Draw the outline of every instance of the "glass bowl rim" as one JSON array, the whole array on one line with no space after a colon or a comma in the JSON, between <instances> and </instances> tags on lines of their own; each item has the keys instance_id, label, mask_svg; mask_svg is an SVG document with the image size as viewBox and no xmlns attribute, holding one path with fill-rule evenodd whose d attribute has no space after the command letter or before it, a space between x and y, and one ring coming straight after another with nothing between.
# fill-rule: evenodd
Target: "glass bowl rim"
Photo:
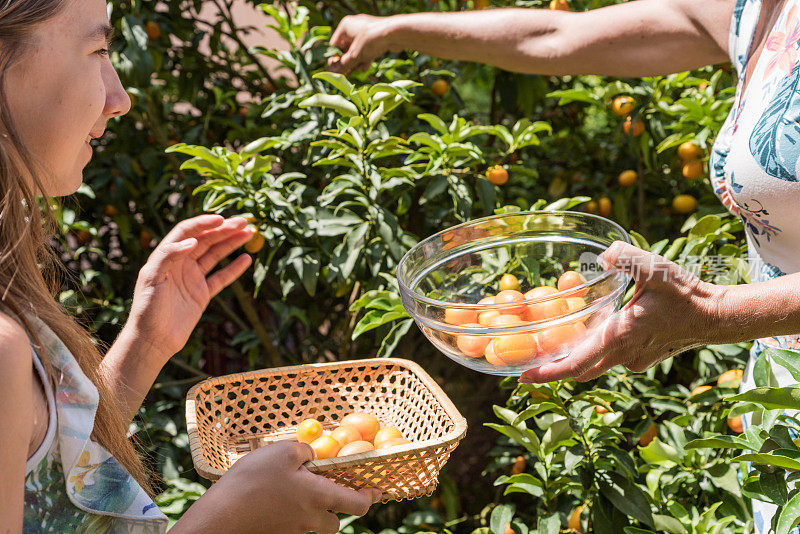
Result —
<instances>
[{"instance_id":1,"label":"glass bowl rim","mask_svg":"<svg viewBox=\"0 0 800 534\"><path fill-rule=\"evenodd\" d=\"M566 215L599 220L610 225L621 233L624 238L623 243L632 244L629 233L616 222L598 215L568 210L529 210L493 215L465 222L442 230L422 240L407 251L398 263L395 272L401 295L407 294L412 298L426 304L444 308L452 308L482 310L490 310L503 306L495 304L461 303L443 301L424 296L411 289L401 278L400 271L407 261L411 253L444 234L453 230L486 221L524 215ZM607 279L617 273L617 269L611 268L589 281L569 289L541 297L514 302L513 304L533 304L566 297L581 291Z\"/></svg>"}]
</instances>

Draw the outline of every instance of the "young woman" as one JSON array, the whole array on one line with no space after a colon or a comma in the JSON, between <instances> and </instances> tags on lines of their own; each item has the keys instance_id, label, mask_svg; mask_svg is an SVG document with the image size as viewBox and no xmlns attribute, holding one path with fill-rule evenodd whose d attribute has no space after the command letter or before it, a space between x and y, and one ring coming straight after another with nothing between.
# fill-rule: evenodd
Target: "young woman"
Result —
<instances>
[{"instance_id":1,"label":"young woman","mask_svg":"<svg viewBox=\"0 0 800 534\"><path fill-rule=\"evenodd\" d=\"M160 243L138 276L129 320L108 353L103 357L88 335L55 300L43 272L52 273L54 262L48 249L37 197L63 196L75 192L82 180L82 170L92 157L91 138L101 137L110 119L126 114L131 104L108 57L109 22L104 0L0 0L0 407L0 531L5 532L91 532L164 533L167 521L148 494L147 474L126 436L126 429L162 366L185 344L211 297L246 271L252 260L241 254L226 267L212 272L218 263L251 237L244 219L204 215L179 223ZM377 490L352 491L307 471L302 465L314 456L306 444L286 443L259 449L241 460L189 509L170 532L183 533L262 532L334 534L340 525L334 512L363 515L379 496Z\"/></svg>"},{"instance_id":2,"label":"young woman","mask_svg":"<svg viewBox=\"0 0 800 534\"><path fill-rule=\"evenodd\" d=\"M361 66L388 51L412 48L437 57L488 63L513 71L552 75L587 74L633 77L673 73L731 60L739 72L734 107L716 139L711 156L711 183L726 208L745 222L753 284L720 287L704 283L675 264L631 246L616 242L603 256L607 265L631 272L637 284L635 297L609 321L606 328L563 360L526 372L520 379L525 382L544 382L569 377L589 381L618 363L640 372L668 357L698 345L756 340L742 385L745 390L753 387L752 365L768 346L800 351L800 227L795 209L800 201L800 115L800 0L640 0L579 13L531 9L502 9L455 13L423 13L382 18L360 15L344 18L331 41L344 51L338 68L345 71ZM754 519L757 532L768 531L774 507L754 501ZM781 386L795 383L789 373L777 365L772 367Z\"/></svg>"}]
</instances>

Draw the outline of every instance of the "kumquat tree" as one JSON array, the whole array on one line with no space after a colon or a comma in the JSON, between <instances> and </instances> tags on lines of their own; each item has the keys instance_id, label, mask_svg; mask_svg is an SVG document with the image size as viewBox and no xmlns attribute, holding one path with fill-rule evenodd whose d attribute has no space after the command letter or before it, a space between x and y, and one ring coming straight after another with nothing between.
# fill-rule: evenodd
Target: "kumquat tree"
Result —
<instances>
[{"instance_id":1,"label":"kumquat tree","mask_svg":"<svg viewBox=\"0 0 800 534\"><path fill-rule=\"evenodd\" d=\"M582 12L627 3L619 0L343 0L290 2L111 0L107 9L118 36L109 55L131 100L131 111L110 124L76 194L52 205L61 232L54 245L69 271L58 300L88 326L100 344L111 345L130 312L136 274L176 222L204 213L246 217L255 234L244 247L254 260L244 275L214 297L185 347L165 365L128 431L145 449L145 463L155 471L156 504L174 524L213 484L197 463L199 442L228 428L232 448L262 440L274 423L282 439L295 439L293 423L302 421L296 438L312 445L320 473L348 454L384 458L391 467L343 462L334 480L368 487L397 476L391 491L363 517L339 514L342 534L776 533L790 533L800 521L800 388L778 380L782 375L800 383L800 360L790 346L768 347L745 374L754 342L699 344L644 367L617 365L595 376L526 383L518 380L537 357L555 361L588 339L617 308L637 310L640 283L627 274L585 264L620 239L717 288L757 282L747 257L778 231L752 202L735 210L719 201L722 165L715 143L737 101L738 68L726 62L678 73L640 77L526 74L475 62L450 60L399 46L347 73L335 66L349 52L330 43L345 16L519 9ZM241 401L217 392L188 419L218 417L206 438L187 426L187 391L212 379L258 370L373 359L377 362L414 362L430 378L431 391L411 394L416 379L382 382L391 373L373 374L327 412L305 371L284 371L298 393L286 404L265 385L243 383ZM418 464L435 472L416 494L401 483ZM796 163L762 149L763 161L794 173ZM389 421L390 406L423 410L427 415ZM787 117L768 134L796 141ZM436 441L457 426L462 416L467 433L446 444ZM267 410L257 415L245 405L263 393ZM438 428L450 403L458 411L452 427ZM260 15L252 25L234 14L242 6ZM664 325L676 320L680 308L658 309ZM271 36L274 47L246 44L258 33ZM774 515L764 520L752 500L773 506ZM435 410L428 399L440 388L445 402ZM373 412L363 405L372 395L382 399ZM332 375L331 391L351 380ZM268 430L239 439L250 425ZM779 46L775 35L764 50Z\"/></svg>"}]
</instances>

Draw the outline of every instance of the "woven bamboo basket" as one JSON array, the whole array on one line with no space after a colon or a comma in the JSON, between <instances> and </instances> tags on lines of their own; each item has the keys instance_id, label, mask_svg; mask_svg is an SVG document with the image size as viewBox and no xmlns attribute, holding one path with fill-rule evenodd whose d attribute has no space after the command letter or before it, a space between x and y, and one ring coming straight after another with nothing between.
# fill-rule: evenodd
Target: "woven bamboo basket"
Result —
<instances>
[{"instance_id":1,"label":"woven bamboo basket","mask_svg":"<svg viewBox=\"0 0 800 534\"><path fill-rule=\"evenodd\" d=\"M466 421L436 383L418 364L407 360L388 358L350 361L268 369L207 379L191 388L187 395L186 413L189 442L194 465L200 475L213 481L218 479L240 458L252 450L280 440L296 440L296 426L305 419L314 418L321 422L325 430L333 430L344 416L352 412L363 411L375 415L383 425L394 425L413 443L385 450L379 450L343 457L309 462L305 465L310 471L327 477L342 485L356 489L371 486L383 491L383 501L409 499L432 494L438 482L438 473L467 431Z\"/></svg>"}]
</instances>

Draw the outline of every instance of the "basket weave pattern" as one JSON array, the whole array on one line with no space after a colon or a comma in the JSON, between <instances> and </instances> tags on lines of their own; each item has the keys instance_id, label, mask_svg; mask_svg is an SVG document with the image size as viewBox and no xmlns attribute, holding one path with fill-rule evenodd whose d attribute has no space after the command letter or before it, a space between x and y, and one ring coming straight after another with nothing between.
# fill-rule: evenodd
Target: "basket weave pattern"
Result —
<instances>
[{"instance_id":1,"label":"basket weave pattern","mask_svg":"<svg viewBox=\"0 0 800 534\"><path fill-rule=\"evenodd\" d=\"M375 415L383 425L395 425L412 444L339 458L309 462L305 467L353 489L372 485L382 491L384 501L418 497L431 494L437 485L438 473L466 432L466 422L439 387L416 363L399 359L371 359L262 370L209 379L195 385L188 393L186 411L191 452L198 474L214 481L247 452L279 440L296 440L296 426L306 418L316 418L326 430L333 430L345 415L362 410Z\"/></svg>"}]
</instances>

